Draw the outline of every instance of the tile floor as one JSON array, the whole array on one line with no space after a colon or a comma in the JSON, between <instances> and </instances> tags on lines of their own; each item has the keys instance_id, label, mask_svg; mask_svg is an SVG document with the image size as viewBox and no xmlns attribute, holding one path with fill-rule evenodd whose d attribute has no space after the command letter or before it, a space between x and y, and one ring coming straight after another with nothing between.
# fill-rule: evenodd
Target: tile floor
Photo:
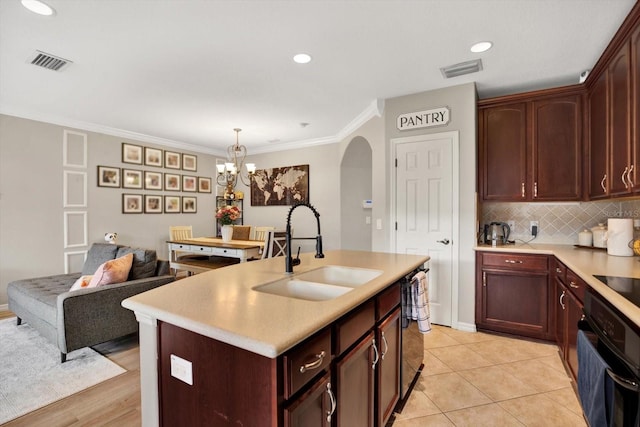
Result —
<instances>
[{"instance_id":1,"label":"tile floor","mask_svg":"<svg viewBox=\"0 0 640 427\"><path fill-rule=\"evenodd\" d=\"M402 413L397 415L394 427L465 426L545 426L586 426L580 405L562 363L555 345L516 339L483 333L469 333L435 325L432 332L425 336L425 367Z\"/></svg>"}]
</instances>

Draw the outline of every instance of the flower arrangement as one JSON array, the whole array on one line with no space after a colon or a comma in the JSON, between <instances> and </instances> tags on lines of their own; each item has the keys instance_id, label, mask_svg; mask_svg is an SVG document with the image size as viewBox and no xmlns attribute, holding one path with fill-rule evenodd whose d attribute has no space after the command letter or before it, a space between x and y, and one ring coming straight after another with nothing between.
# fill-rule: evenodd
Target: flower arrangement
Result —
<instances>
[{"instance_id":1,"label":"flower arrangement","mask_svg":"<svg viewBox=\"0 0 640 427\"><path fill-rule=\"evenodd\" d=\"M240 209L236 206L226 205L219 208L216 213L216 217L222 225L230 225L236 220L240 217Z\"/></svg>"}]
</instances>

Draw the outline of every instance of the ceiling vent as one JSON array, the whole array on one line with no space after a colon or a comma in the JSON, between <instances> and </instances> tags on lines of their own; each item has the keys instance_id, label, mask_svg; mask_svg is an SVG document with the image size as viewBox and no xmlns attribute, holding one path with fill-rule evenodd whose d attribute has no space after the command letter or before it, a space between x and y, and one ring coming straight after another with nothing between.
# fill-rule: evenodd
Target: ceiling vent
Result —
<instances>
[{"instance_id":1,"label":"ceiling vent","mask_svg":"<svg viewBox=\"0 0 640 427\"><path fill-rule=\"evenodd\" d=\"M468 61L441 68L440 70L445 78L451 78L480 71L483 70L481 58L476 60Z\"/></svg>"},{"instance_id":2,"label":"ceiling vent","mask_svg":"<svg viewBox=\"0 0 640 427\"><path fill-rule=\"evenodd\" d=\"M56 71L60 71L67 66L73 62L44 52L40 51L35 51L31 58L28 60L31 64L51 70Z\"/></svg>"}]
</instances>

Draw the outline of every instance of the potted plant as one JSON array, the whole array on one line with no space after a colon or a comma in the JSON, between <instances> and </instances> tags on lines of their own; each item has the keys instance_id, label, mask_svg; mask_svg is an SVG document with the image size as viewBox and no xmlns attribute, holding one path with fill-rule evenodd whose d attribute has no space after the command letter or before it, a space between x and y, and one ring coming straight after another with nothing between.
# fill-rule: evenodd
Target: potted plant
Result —
<instances>
[{"instance_id":1,"label":"potted plant","mask_svg":"<svg viewBox=\"0 0 640 427\"><path fill-rule=\"evenodd\" d=\"M236 206L230 205L226 205L219 208L216 213L216 217L222 225L221 229L221 233L223 241L226 242L230 241L233 233L233 229L232 225L234 221L240 218L240 209Z\"/></svg>"}]
</instances>

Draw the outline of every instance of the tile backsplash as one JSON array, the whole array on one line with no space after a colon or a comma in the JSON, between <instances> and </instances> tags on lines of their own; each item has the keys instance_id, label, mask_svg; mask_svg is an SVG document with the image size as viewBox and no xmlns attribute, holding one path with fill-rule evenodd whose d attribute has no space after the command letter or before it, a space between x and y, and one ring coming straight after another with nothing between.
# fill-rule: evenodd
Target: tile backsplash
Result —
<instances>
[{"instance_id":1,"label":"tile backsplash","mask_svg":"<svg viewBox=\"0 0 640 427\"><path fill-rule=\"evenodd\" d=\"M640 219L640 200L620 201L610 201L569 203L484 203L481 207L482 211L480 227L493 221L514 221L515 227L511 232L510 240L529 241L532 237L529 230L530 221L539 221L539 233L535 241L537 243L578 244L578 233L584 229L593 227L600 223L606 224L608 218L612 217L633 218Z\"/></svg>"}]
</instances>

